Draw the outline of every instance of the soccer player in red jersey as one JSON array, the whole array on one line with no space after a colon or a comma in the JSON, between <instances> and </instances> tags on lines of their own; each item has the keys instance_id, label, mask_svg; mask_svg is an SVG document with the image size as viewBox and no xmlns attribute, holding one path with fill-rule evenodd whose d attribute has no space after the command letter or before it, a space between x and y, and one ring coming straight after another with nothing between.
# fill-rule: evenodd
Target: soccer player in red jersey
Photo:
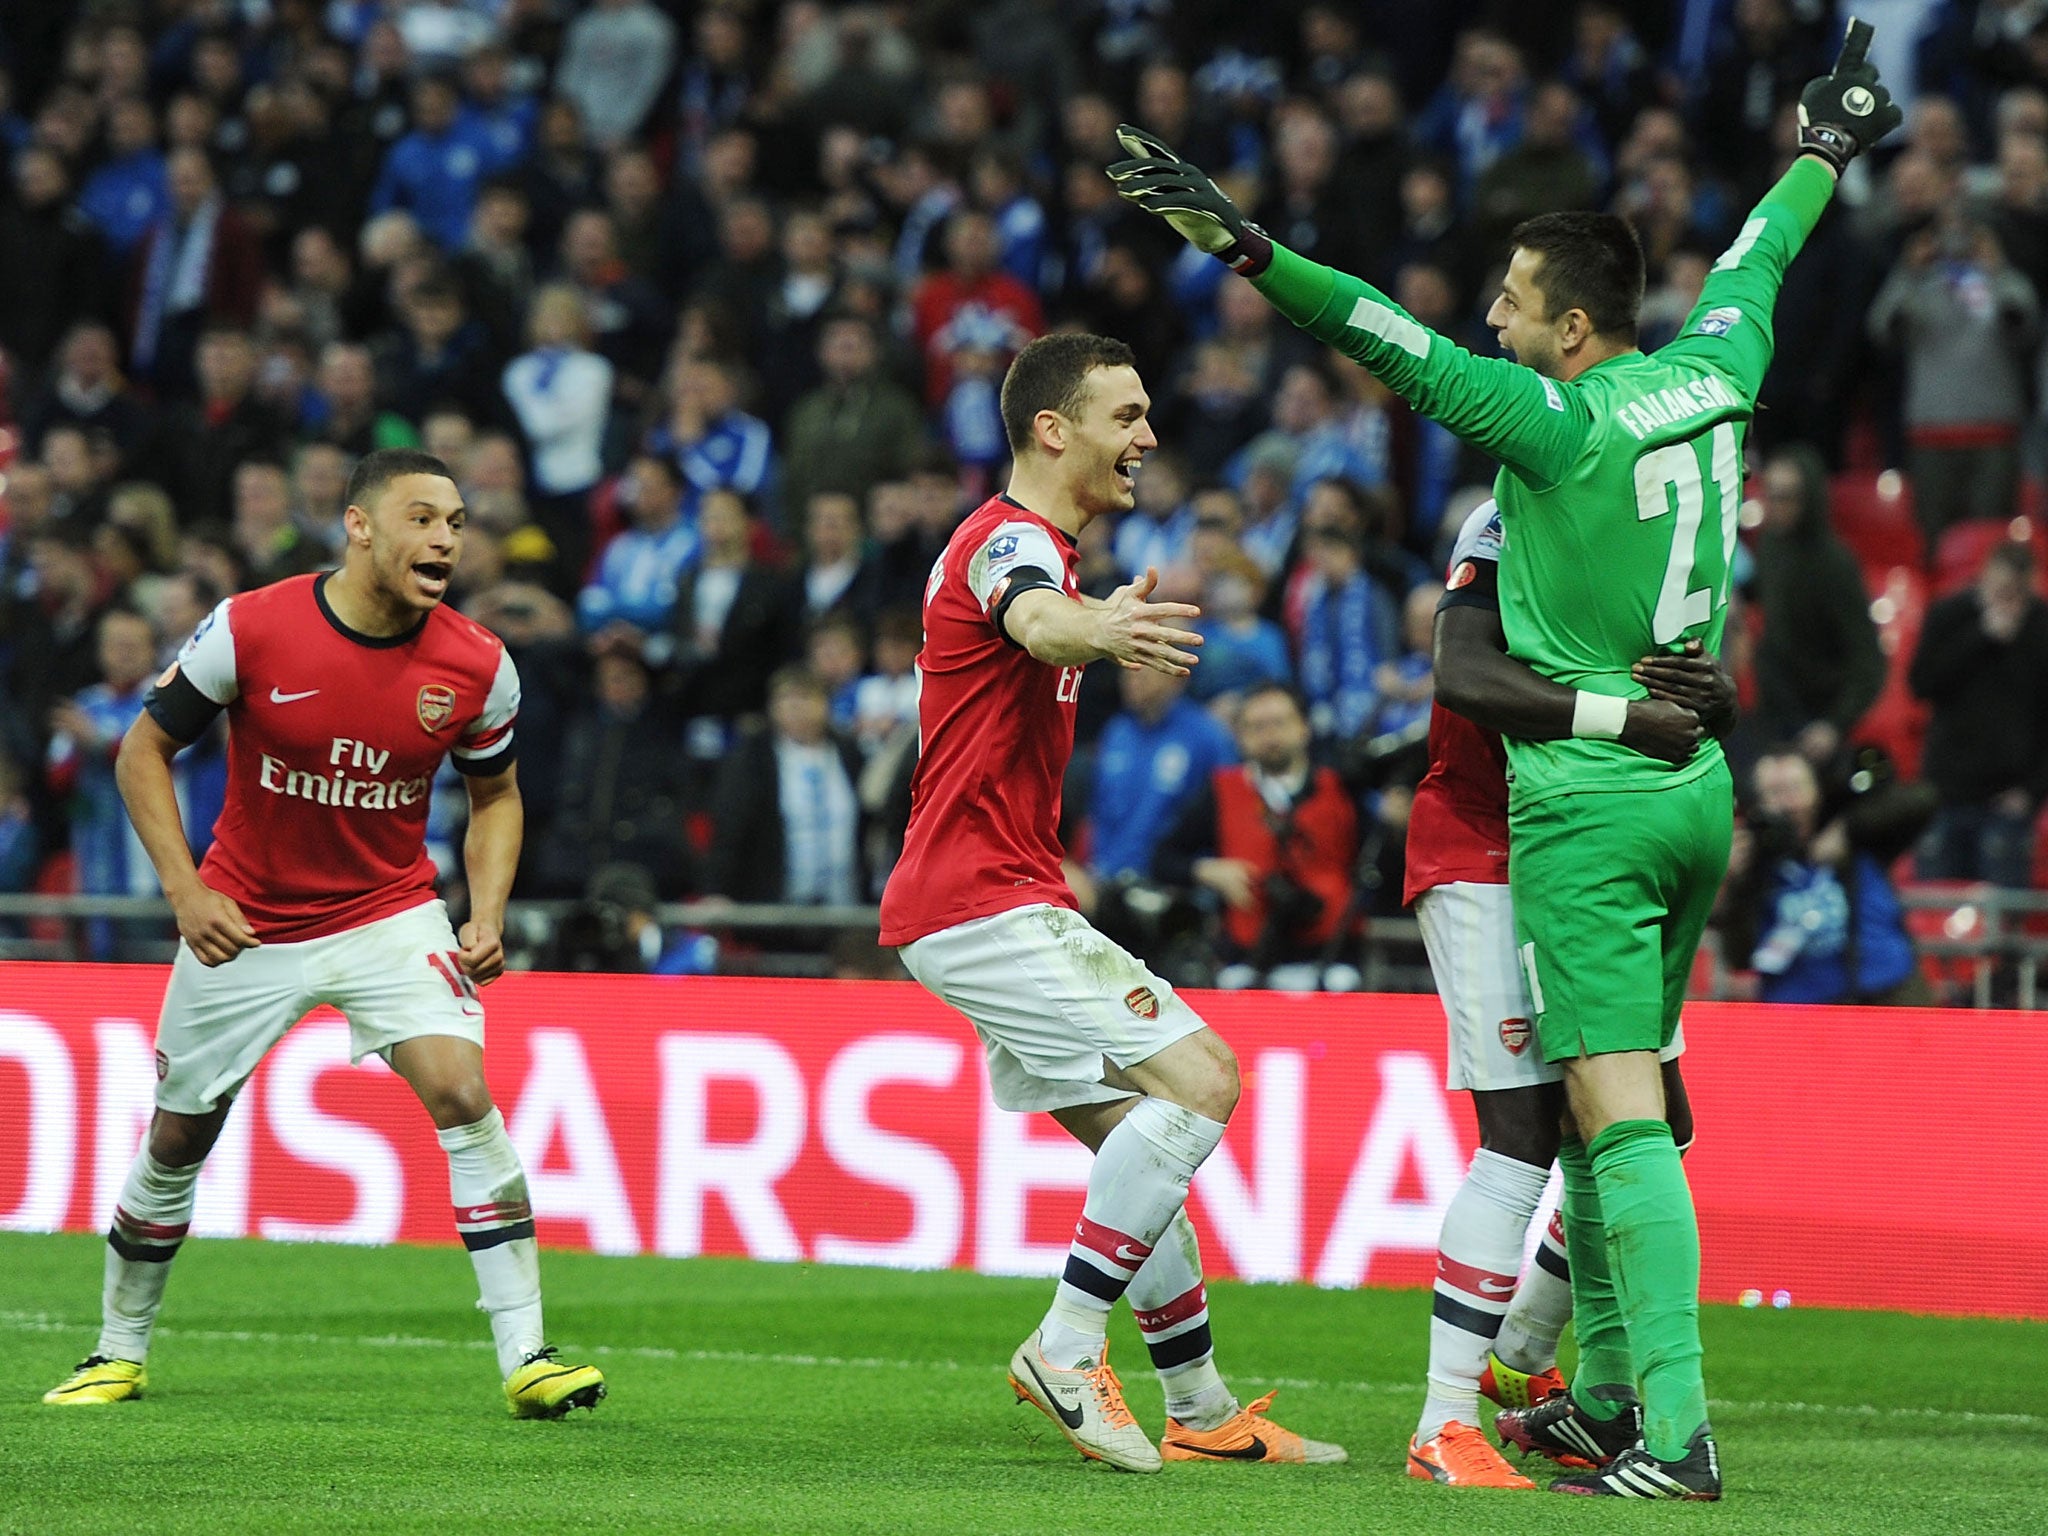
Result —
<instances>
[{"instance_id":1,"label":"soccer player in red jersey","mask_svg":"<svg viewBox=\"0 0 2048 1536\"><path fill-rule=\"evenodd\" d=\"M483 1077L481 988L504 970L501 928L524 829L513 760L519 681L501 642L481 626L441 605L460 554L465 508L442 461L414 450L382 450L360 461L347 487L347 548L339 571L292 578L221 602L158 680L120 749L116 776L131 819L174 909L181 938L158 1025L156 1112L117 1201L106 1252L102 1331L97 1349L44 1402L101 1405L142 1395L148 1343L173 1258L190 1226L197 1177L237 1093L267 1051L314 1006L330 1003L348 1018L355 1059L377 1053L415 1089L448 1155L455 1221L477 1274L513 1415L551 1418L602 1399L606 1385L596 1368L561 1363L543 1338L537 1245L523 1168ZM195 870L173 796L170 761L225 708L230 722L228 791L211 850ZM468 783L471 811L464 852L472 915L457 936L435 891L424 835L431 780L449 753Z\"/></svg>"},{"instance_id":2,"label":"soccer player in red jersey","mask_svg":"<svg viewBox=\"0 0 2048 1536\"><path fill-rule=\"evenodd\" d=\"M1478 1428L1477 1397L1482 1391L1511 1411L1528 1409L1566 1390L1554 1367L1557 1339L1573 1308L1562 1225L1554 1219L1518 1289L1526 1235L1559 1150L1563 1069L1542 1059L1519 957L1508 884L1508 768L1500 731L1540 740L1571 734L1574 693L1507 656L1499 609L1500 514L1490 499L1467 517L1453 550L1437 615L1429 768L1414 797L1407 845L1405 894L1420 924L1449 1027L1449 1088L1472 1091L1481 1142L1440 1229L1425 1405L1407 1456L1410 1475L1454 1486L1535 1487L1504 1460ZM1711 658L1659 657L1638 670L1654 698L1631 703L1621 744L1666 761L1687 761L1707 726L1723 729L1733 720L1734 686ZM1682 1032L1664 1054L1667 1104L1681 1148L1691 1140L1691 1116L1676 1058L1683 1050ZM1584 1464L1613 1453L1565 1424L1561 1439L1528 1446ZM1625 1413L1614 1421L1632 1434L1633 1418Z\"/></svg>"},{"instance_id":3,"label":"soccer player in red jersey","mask_svg":"<svg viewBox=\"0 0 2048 1536\"><path fill-rule=\"evenodd\" d=\"M968 1017L983 1040L995 1102L1012 1111L1044 1110L1096 1153L1083 1209L1051 1310L1009 1362L1015 1392L1047 1414L1083 1455L1131 1472L1159 1471L1163 1459L1342 1462L1342 1448L1306 1440L1262 1417L1271 1396L1241 1408L1216 1371L1196 1235L1182 1210L1192 1174L1217 1146L1240 1091L1235 1057L1169 984L1086 922L1062 874L1058 822L1082 669L1099 659L1185 676L1200 638L1174 625L1198 614L1189 604L1149 603L1155 572L1098 601L1078 593L1076 537L1092 519L1132 508L1134 475L1156 442L1131 349L1108 338L1060 333L1029 344L1010 366L1000 404L1014 462L1009 486L958 527L927 580L919 671L920 748L904 850L882 898L881 935L922 985ZM1104 1355L1108 1312L1127 1294L1166 1390L1168 1424L1159 1448L1135 1423Z\"/></svg>"}]
</instances>

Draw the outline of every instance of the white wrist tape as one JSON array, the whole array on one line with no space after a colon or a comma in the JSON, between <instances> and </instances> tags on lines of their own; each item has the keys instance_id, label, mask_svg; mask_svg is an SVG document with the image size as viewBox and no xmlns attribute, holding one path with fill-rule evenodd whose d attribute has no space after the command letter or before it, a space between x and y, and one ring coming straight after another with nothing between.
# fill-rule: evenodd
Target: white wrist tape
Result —
<instances>
[{"instance_id":1,"label":"white wrist tape","mask_svg":"<svg viewBox=\"0 0 2048 1536\"><path fill-rule=\"evenodd\" d=\"M1629 700L1623 698L1582 690L1576 693L1572 730L1572 736L1579 738L1617 739L1626 726Z\"/></svg>"}]
</instances>

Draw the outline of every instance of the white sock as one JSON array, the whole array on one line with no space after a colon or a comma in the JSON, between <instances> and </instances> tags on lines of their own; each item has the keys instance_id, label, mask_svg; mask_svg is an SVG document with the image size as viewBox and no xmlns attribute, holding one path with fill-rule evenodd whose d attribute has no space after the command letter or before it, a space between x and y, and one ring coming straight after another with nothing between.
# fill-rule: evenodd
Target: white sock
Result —
<instances>
[{"instance_id":1,"label":"white sock","mask_svg":"<svg viewBox=\"0 0 2048 1536\"><path fill-rule=\"evenodd\" d=\"M156 1161L145 1142L131 1165L117 1203L107 1238L103 1288L103 1327L95 1353L106 1358L145 1362L151 1333L167 1283L170 1265L189 1229L201 1164L173 1168Z\"/></svg>"},{"instance_id":2,"label":"white sock","mask_svg":"<svg viewBox=\"0 0 2048 1536\"><path fill-rule=\"evenodd\" d=\"M1193 1173L1221 1141L1224 1125L1162 1099L1146 1096L1110 1131L1094 1159L1083 1209L1062 1278L1040 1331L1040 1351L1049 1365L1066 1370L1100 1357L1109 1313L1183 1205Z\"/></svg>"},{"instance_id":3,"label":"white sock","mask_svg":"<svg viewBox=\"0 0 2048 1536\"><path fill-rule=\"evenodd\" d=\"M1505 1364L1533 1374L1554 1368L1560 1334L1572 1315L1570 1275L1561 1213L1554 1213L1502 1324L1493 1350Z\"/></svg>"},{"instance_id":4,"label":"white sock","mask_svg":"<svg viewBox=\"0 0 2048 1536\"><path fill-rule=\"evenodd\" d=\"M525 1175L498 1110L494 1107L485 1117L469 1125L437 1131L437 1136L448 1157L455 1223L476 1271L480 1293L479 1307L489 1314L501 1375L508 1376L544 1343L537 1243Z\"/></svg>"},{"instance_id":5,"label":"white sock","mask_svg":"<svg viewBox=\"0 0 2048 1536\"><path fill-rule=\"evenodd\" d=\"M1527 1230L1547 1184L1548 1171L1481 1148L1474 1154L1466 1178L1446 1211L1440 1235L1431 1324L1427 1393L1416 1435L1417 1443L1428 1442L1452 1420L1476 1426L1478 1381L1515 1287Z\"/></svg>"},{"instance_id":6,"label":"white sock","mask_svg":"<svg viewBox=\"0 0 2048 1536\"><path fill-rule=\"evenodd\" d=\"M1215 1429L1237 1412L1239 1405L1216 1369L1197 1233L1183 1208L1175 1217L1129 1285L1127 1296L1165 1394L1167 1413L1179 1423L1197 1430Z\"/></svg>"}]
</instances>

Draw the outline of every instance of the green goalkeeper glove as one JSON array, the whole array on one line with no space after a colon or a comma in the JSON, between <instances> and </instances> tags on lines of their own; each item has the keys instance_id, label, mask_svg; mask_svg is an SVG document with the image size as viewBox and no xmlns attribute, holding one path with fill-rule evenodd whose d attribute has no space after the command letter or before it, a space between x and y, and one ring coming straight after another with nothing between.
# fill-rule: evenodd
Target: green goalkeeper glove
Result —
<instances>
[{"instance_id":1,"label":"green goalkeeper glove","mask_svg":"<svg viewBox=\"0 0 2048 1536\"><path fill-rule=\"evenodd\" d=\"M1210 177L1143 130L1121 123L1116 130L1117 140L1132 158L1117 161L1106 167L1120 197L1144 211L1166 220L1181 236L1202 251L1218 257L1240 274L1249 277L1263 270L1272 258L1273 244L1268 234L1244 215Z\"/></svg>"},{"instance_id":2,"label":"green goalkeeper glove","mask_svg":"<svg viewBox=\"0 0 2048 1536\"><path fill-rule=\"evenodd\" d=\"M1865 57L1874 28L1853 17L1848 24L1842 49L1830 74L1811 81L1801 93L1798 111L1800 150L1822 157L1840 175L1857 154L1867 150L1903 123L1903 114Z\"/></svg>"}]
</instances>

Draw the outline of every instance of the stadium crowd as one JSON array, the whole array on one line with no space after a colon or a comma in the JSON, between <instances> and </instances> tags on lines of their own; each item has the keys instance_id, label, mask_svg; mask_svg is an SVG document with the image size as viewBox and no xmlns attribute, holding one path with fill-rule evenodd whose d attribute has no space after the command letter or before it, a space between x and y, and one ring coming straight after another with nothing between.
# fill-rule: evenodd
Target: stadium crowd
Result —
<instances>
[{"instance_id":1,"label":"stadium crowd","mask_svg":"<svg viewBox=\"0 0 2048 1536\"><path fill-rule=\"evenodd\" d=\"M112 783L111 752L156 672L224 595L333 563L349 464L370 448L419 444L450 464L471 518L452 600L506 640L524 681L519 772L529 818L520 894L803 903L871 901L907 820L923 583L956 521L1005 482L997 390L1010 356L1050 328L1104 331L1135 348L1163 447L1145 463L1136 512L1083 535L1086 589L1099 595L1154 566L1164 595L1202 603L1205 660L1187 682L1098 666L1086 675L1066 831L1084 904L1139 948L1168 949L1193 932L1240 970L1341 968L1361 921L1400 910L1402 833L1431 703L1429 636L1446 548L1493 471L1358 370L1289 329L1248 285L1120 202L1102 171L1123 118L1184 149L1289 247L1380 284L1417 317L1477 350L1512 226L1552 208L1613 208L1636 223L1649 260L1643 345L1669 340L1749 205L1792 155L1796 90L1825 65L1842 23L1826 0L1219 5L1203 0L1009 0L828 5L819 0L11 0L0 14L0 419L7 427L0 551L0 890L154 891ZM2048 774L2048 609L2040 602L2041 300L2048 292L2048 10L2030 0L1894 0L1877 45L1910 123L1845 186L1786 281L1754 445L1730 653L1747 705L1733 755L1754 782L1752 832L1725 900L1735 961L1845 995L1892 993L1889 874L1917 838L1918 876L2031 885ZM1232 765L1313 760L1320 821L1297 868L1292 823L1260 839L1265 865L1229 847ZM180 760L187 825L203 847L226 773L218 739ZM704 964L706 946L635 940L649 963ZM437 844L458 845L461 794L437 796Z\"/></svg>"}]
</instances>

